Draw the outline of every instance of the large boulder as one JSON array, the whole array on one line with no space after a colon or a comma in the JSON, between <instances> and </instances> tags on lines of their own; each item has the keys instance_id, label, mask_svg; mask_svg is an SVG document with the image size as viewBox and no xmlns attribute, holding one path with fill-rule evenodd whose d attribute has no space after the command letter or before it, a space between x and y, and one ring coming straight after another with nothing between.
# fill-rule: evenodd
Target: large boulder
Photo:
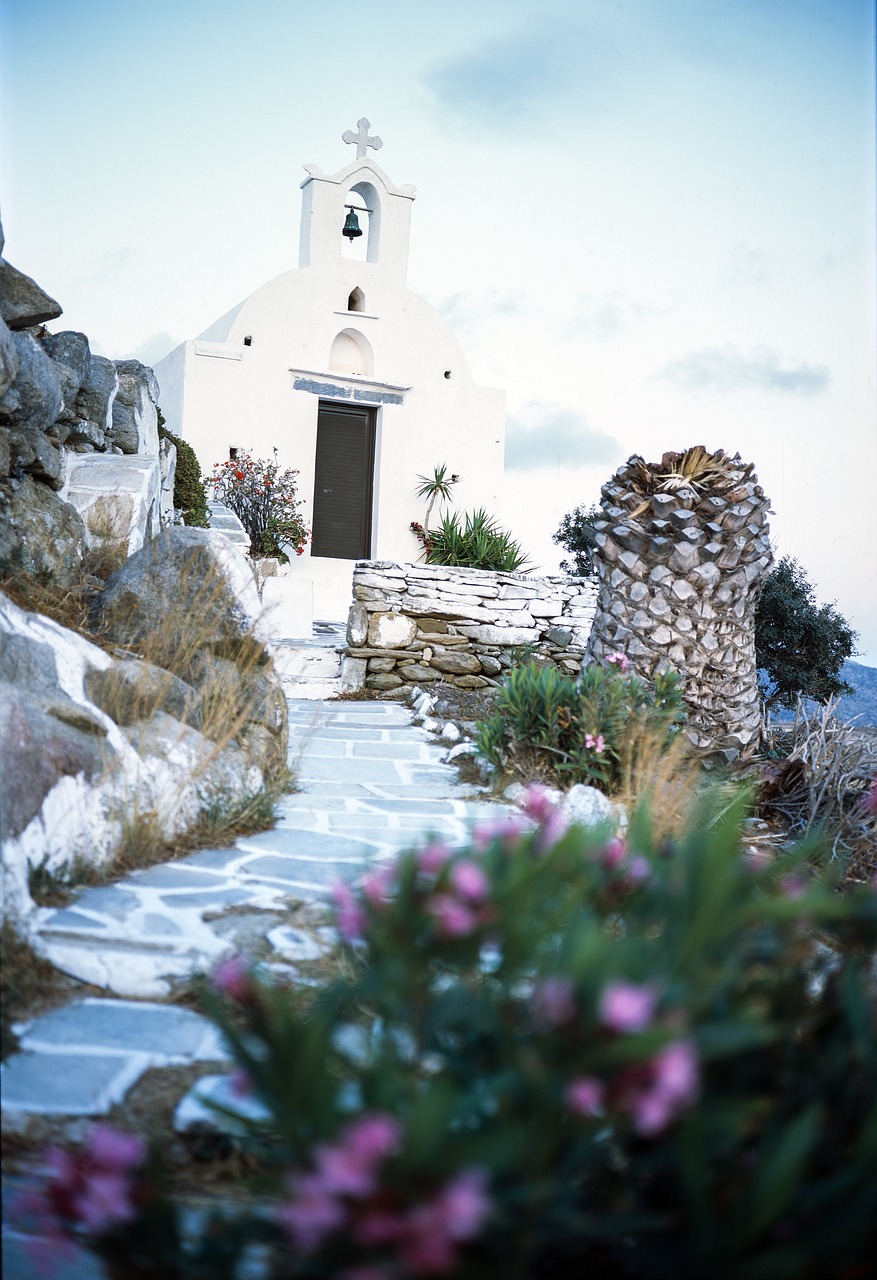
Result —
<instances>
[{"instance_id":1,"label":"large boulder","mask_svg":"<svg viewBox=\"0 0 877 1280\"><path fill-rule=\"evenodd\" d=\"M152 369L135 360L124 360L114 362L120 384L112 408L112 439L114 446L126 454L144 454L151 457L158 457L159 449L157 407L159 392L158 384Z\"/></svg>"},{"instance_id":2,"label":"large boulder","mask_svg":"<svg viewBox=\"0 0 877 1280\"><path fill-rule=\"evenodd\" d=\"M112 405L118 390L119 382L115 367L112 361L103 357L91 355L87 374L83 380L74 406L76 416L94 424L103 434L104 439L111 431L113 422Z\"/></svg>"},{"instance_id":3,"label":"large boulder","mask_svg":"<svg viewBox=\"0 0 877 1280\"><path fill-rule=\"evenodd\" d=\"M29 277L4 260L0 259L0 314L11 330L26 329L58 318L62 313L62 307Z\"/></svg>"},{"instance_id":4,"label":"large boulder","mask_svg":"<svg viewBox=\"0 0 877 1280\"><path fill-rule=\"evenodd\" d=\"M80 574L85 543L85 527L77 510L46 486L26 475L18 480L10 479L0 484L0 565L35 576L47 576L61 587L71 586Z\"/></svg>"},{"instance_id":5,"label":"large boulder","mask_svg":"<svg viewBox=\"0 0 877 1280\"><path fill-rule=\"evenodd\" d=\"M85 334L74 331L62 331L54 334L47 334L43 339L42 344L46 352L56 363L66 366L74 376L77 393L88 377L91 365L91 353L88 339Z\"/></svg>"},{"instance_id":6,"label":"large boulder","mask_svg":"<svg viewBox=\"0 0 877 1280\"><path fill-rule=\"evenodd\" d=\"M0 423L44 431L56 421L63 405L62 385L58 370L52 359L46 354L33 332L25 330L12 335L18 358L18 370L11 384L0 398Z\"/></svg>"},{"instance_id":7,"label":"large boulder","mask_svg":"<svg viewBox=\"0 0 877 1280\"><path fill-rule=\"evenodd\" d=\"M107 580L106 589L96 603L95 624L116 644L137 647L144 655L160 654L167 661L173 660L172 655L206 650L237 662L241 654L267 641L261 622L261 604L251 563L219 531L182 526L168 528L141 549ZM186 671L173 668L185 679Z\"/></svg>"},{"instance_id":8,"label":"large boulder","mask_svg":"<svg viewBox=\"0 0 877 1280\"><path fill-rule=\"evenodd\" d=\"M18 370L18 352L11 332L5 322L0 317L0 398L13 383Z\"/></svg>"}]
</instances>

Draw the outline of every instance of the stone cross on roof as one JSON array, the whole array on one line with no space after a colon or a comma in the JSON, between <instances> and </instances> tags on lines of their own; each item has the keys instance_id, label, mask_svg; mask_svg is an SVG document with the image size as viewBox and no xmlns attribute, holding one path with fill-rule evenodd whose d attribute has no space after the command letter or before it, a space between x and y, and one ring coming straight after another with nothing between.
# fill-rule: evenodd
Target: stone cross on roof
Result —
<instances>
[{"instance_id":1,"label":"stone cross on roof","mask_svg":"<svg viewBox=\"0 0 877 1280\"><path fill-rule=\"evenodd\" d=\"M382 139L377 136L369 136L368 131L370 124L369 120L363 117L357 121L358 130L357 134L350 130L345 131L342 135L342 140L347 144L357 144L357 158L365 158L367 154L367 148L371 147L376 150L382 147Z\"/></svg>"}]
</instances>

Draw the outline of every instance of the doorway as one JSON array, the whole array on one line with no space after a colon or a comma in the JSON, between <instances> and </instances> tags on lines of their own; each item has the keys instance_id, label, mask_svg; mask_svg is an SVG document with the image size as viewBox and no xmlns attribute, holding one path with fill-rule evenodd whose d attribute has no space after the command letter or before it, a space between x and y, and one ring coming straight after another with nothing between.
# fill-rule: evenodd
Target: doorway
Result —
<instances>
[{"instance_id":1,"label":"doorway","mask_svg":"<svg viewBox=\"0 0 877 1280\"><path fill-rule=\"evenodd\" d=\"M320 401L318 411L313 508L312 556L347 559L369 559L371 554L372 513L376 410L371 408Z\"/></svg>"}]
</instances>

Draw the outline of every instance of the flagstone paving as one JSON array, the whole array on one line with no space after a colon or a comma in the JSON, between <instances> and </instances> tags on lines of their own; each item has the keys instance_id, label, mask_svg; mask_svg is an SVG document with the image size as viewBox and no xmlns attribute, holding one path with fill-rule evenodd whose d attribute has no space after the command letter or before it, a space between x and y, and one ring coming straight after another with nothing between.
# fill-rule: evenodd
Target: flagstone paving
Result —
<instances>
[{"instance_id":1,"label":"flagstone paving","mask_svg":"<svg viewBox=\"0 0 877 1280\"><path fill-rule=\"evenodd\" d=\"M68 907L41 909L37 923L42 947L57 967L108 992L78 999L17 1028L21 1048L1 1066L3 1128L36 1136L59 1122L72 1134L88 1120L109 1114L151 1067L204 1064L205 1077L178 1107L178 1131L207 1122L212 1114L205 1098L228 1102L228 1063L219 1033L203 1016L176 1004L162 1002L194 974L208 970L225 954L256 944L272 958L262 962L294 980L313 981L295 968L330 951L338 936L328 922L301 928L287 916L301 902L316 908L328 901L334 881L353 880L430 835L455 846L465 843L474 823L501 808L472 787L460 783L456 768L446 762L450 743L439 743L406 707L394 702L289 700L290 761L299 789L281 802L273 829L240 839L230 848L212 848L129 875L110 886L83 890ZM3 1227L3 1274L11 1280L28 1280L36 1274L17 1230ZM80 1253L64 1267L67 1280L97 1280L104 1274L94 1258Z\"/></svg>"},{"instance_id":2,"label":"flagstone paving","mask_svg":"<svg viewBox=\"0 0 877 1280\"><path fill-rule=\"evenodd\" d=\"M193 1011L160 1002L196 973L209 970L221 956L257 940L269 957L267 964L295 979L296 964L314 959L335 944L334 930L326 923L307 932L285 917L296 903L326 904L336 880L353 880L430 834L454 846L466 842L473 824L499 807L459 780L457 770L446 762L447 748L414 722L411 709L395 702L320 702L292 699L289 705L290 737L289 758L299 789L281 802L273 829L240 839L230 848L212 848L127 876L112 886L84 890L69 906L41 910L38 925L42 948L59 969L106 990L108 996L79 999L20 1028L20 1050L2 1066L3 1125L22 1131L38 1120L106 1115L150 1066L224 1062L223 1047L211 1024Z\"/></svg>"}]
</instances>

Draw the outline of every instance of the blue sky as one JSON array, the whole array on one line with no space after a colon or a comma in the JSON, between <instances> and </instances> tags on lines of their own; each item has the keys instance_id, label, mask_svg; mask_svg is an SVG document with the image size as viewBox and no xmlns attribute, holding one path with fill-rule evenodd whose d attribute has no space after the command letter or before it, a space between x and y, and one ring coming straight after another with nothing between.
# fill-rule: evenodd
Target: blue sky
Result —
<instances>
[{"instance_id":1,"label":"blue sky","mask_svg":"<svg viewBox=\"0 0 877 1280\"><path fill-rule=\"evenodd\" d=\"M773 502L776 549L800 559L822 599L835 601L859 632L863 660L877 665L877 457L875 453L874 24L870 0L560 0L425 4L384 0L316 6L309 0L144 0L137 7L100 0L0 0L3 215L8 260L35 277L65 307L64 326L84 330L98 351L153 360L297 261L299 188L305 161L333 172L351 158L339 135L365 114L385 142L378 160L395 182L416 184L409 283L453 322L479 381L506 388L509 418L505 520L546 569L562 554L550 539L564 511L597 500L600 484L629 456L702 443L752 459Z\"/></svg>"}]
</instances>

